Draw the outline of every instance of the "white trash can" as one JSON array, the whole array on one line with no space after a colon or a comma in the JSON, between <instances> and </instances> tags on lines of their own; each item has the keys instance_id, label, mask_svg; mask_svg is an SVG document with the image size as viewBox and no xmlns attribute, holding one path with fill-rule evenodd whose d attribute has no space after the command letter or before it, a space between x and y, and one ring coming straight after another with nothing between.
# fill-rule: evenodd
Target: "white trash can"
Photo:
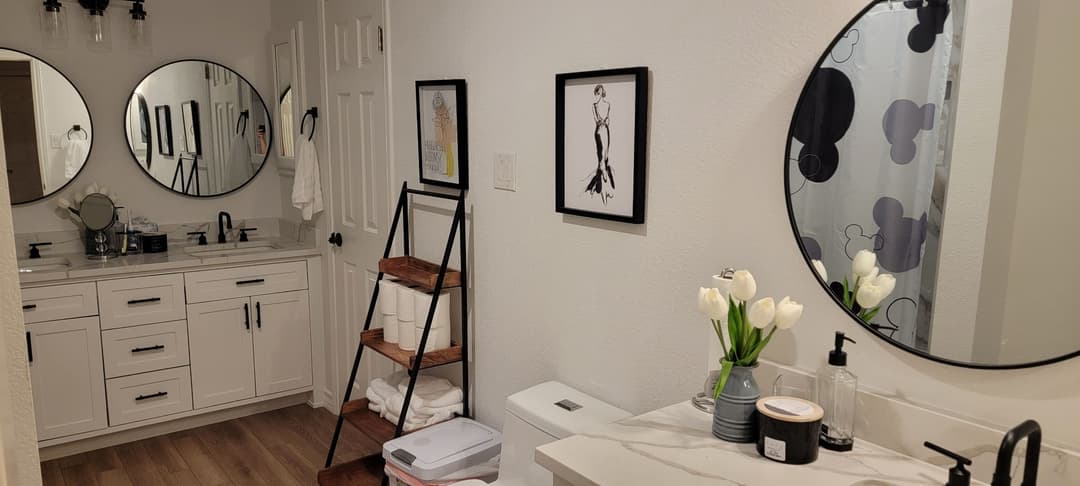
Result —
<instances>
[{"instance_id":1,"label":"white trash can","mask_svg":"<svg viewBox=\"0 0 1080 486\"><path fill-rule=\"evenodd\" d=\"M387 464L386 472L392 484L424 485L446 484L467 479L495 480L498 473L498 457L501 451L501 434L496 430L467 418L459 417L386 442L383 447L383 457Z\"/></svg>"}]
</instances>

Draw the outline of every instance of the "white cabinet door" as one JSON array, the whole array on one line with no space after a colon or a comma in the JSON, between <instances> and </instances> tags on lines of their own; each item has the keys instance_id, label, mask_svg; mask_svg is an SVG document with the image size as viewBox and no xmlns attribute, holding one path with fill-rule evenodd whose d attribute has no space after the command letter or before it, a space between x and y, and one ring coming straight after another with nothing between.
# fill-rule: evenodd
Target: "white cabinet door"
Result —
<instances>
[{"instance_id":1,"label":"white cabinet door","mask_svg":"<svg viewBox=\"0 0 1080 486\"><path fill-rule=\"evenodd\" d=\"M248 398L255 397L255 381L252 334L255 323L249 297L188 305L188 325L191 375L194 405L196 409Z\"/></svg>"},{"instance_id":2,"label":"white cabinet door","mask_svg":"<svg viewBox=\"0 0 1080 486\"><path fill-rule=\"evenodd\" d=\"M99 322L97 317L34 323L27 327L29 335L30 367L34 406L39 440L45 440L102 429L107 426L107 417Z\"/></svg>"},{"instance_id":3,"label":"white cabinet door","mask_svg":"<svg viewBox=\"0 0 1080 486\"><path fill-rule=\"evenodd\" d=\"M259 396L310 386L312 382L312 364L311 360L309 299L307 290L255 297L252 298L255 315L254 345L256 390Z\"/></svg>"}]
</instances>

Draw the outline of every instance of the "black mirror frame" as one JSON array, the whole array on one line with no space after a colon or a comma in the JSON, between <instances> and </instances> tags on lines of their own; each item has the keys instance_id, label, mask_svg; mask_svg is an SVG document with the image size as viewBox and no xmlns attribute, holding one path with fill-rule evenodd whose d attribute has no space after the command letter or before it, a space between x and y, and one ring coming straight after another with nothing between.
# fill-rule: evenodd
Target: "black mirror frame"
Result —
<instances>
[{"instance_id":1,"label":"black mirror frame","mask_svg":"<svg viewBox=\"0 0 1080 486\"><path fill-rule=\"evenodd\" d=\"M86 158L76 174L63 185L47 194L41 196L30 200L18 202L11 201L12 206L18 206L27 205L45 200L60 193L69 186L81 175L85 168L89 164L93 151L94 141L97 131L94 127L93 115L90 109L85 97L78 87L66 74L51 63L45 60L40 57L18 49L0 46L0 50L5 50L19 53L37 60L47 65L63 77L75 91L81 99L90 121L91 135L89 139L90 145L88 149Z\"/></svg>"},{"instance_id":2,"label":"black mirror frame","mask_svg":"<svg viewBox=\"0 0 1080 486\"><path fill-rule=\"evenodd\" d=\"M172 194L199 199L208 199L225 197L243 189L258 177L266 166L272 150L275 132L272 117L272 113L267 106L261 94L254 84L236 70L220 62L204 59L185 58L168 62L160 65L151 70L138 81L133 88L123 109L123 116L125 120L129 112L131 99L135 94L137 87L151 75L161 69L171 65L186 62L195 62L215 65L229 70L249 86L262 107L267 116L266 122L269 128L267 138L267 150L260 165L246 182L228 191L219 194L207 195L201 195L189 194L177 191L155 178L148 170L142 166L132 150L131 136L130 132L125 134L128 143L128 147L134 161L141 171L152 181Z\"/></svg>"},{"instance_id":3,"label":"black mirror frame","mask_svg":"<svg viewBox=\"0 0 1080 486\"><path fill-rule=\"evenodd\" d=\"M796 243L808 269L823 289L839 307L868 332L895 347L916 356L947 365L972 369L993 370L1005 370L1029 368L1047 365L1071 359L1080 356L1080 350L1056 357L1032 362L1011 364L987 364L958 361L933 355L927 352L907 346L892 339L881 331L872 327L856 315L852 310L847 308L818 275L812 264L811 259L803 243L795 217L791 196L791 160L790 156L796 120L807 95L807 89L812 83L819 67L823 64L835 46L856 23L877 4L886 2L890 0L873 0L850 20L833 39L815 64L800 93L791 120L785 146L783 170L784 184L784 195L790 223Z\"/></svg>"}]
</instances>

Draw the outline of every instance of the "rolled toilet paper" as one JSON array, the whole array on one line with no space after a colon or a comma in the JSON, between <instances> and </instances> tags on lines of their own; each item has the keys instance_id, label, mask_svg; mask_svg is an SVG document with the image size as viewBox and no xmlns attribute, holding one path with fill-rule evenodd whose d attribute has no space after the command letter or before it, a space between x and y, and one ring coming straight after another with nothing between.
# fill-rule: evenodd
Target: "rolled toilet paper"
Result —
<instances>
[{"instance_id":1,"label":"rolled toilet paper","mask_svg":"<svg viewBox=\"0 0 1080 486\"><path fill-rule=\"evenodd\" d=\"M383 336L384 341L391 343L399 343L399 325L396 314L379 314L382 320Z\"/></svg>"},{"instance_id":2,"label":"rolled toilet paper","mask_svg":"<svg viewBox=\"0 0 1080 486\"><path fill-rule=\"evenodd\" d=\"M447 290L440 294L432 321L431 329L425 348L425 352L434 351L450 347L450 294ZM417 292L414 297L415 333L416 346L419 345L432 301L432 294Z\"/></svg>"},{"instance_id":3,"label":"rolled toilet paper","mask_svg":"<svg viewBox=\"0 0 1080 486\"><path fill-rule=\"evenodd\" d=\"M398 345L402 350L411 351L416 350L416 342L415 323L412 321L403 321L398 318L397 320L398 332Z\"/></svg>"},{"instance_id":4,"label":"rolled toilet paper","mask_svg":"<svg viewBox=\"0 0 1080 486\"><path fill-rule=\"evenodd\" d=\"M379 282L380 293L379 296L379 310L382 314L397 315L397 289L402 286L395 281L390 279L384 279Z\"/></svg>"},{"instance_id":5,"label":"rolled toilet paper","mask_svg":"<svg viewBox=\"0 0 1080 486\"><path fill-rule=\"evenodd\" d=\"M398 285L396 297L396 313L398 321L403 321L410 322L414 321L414 297L417 292L412 288L402 285Z\"/></svg>"}]
</instances>

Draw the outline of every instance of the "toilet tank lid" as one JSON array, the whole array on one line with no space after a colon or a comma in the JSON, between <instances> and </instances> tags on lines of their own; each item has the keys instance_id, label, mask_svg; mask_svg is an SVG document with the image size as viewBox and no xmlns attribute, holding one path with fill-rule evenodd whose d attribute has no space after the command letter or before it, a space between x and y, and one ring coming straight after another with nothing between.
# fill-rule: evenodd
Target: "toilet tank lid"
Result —
<instances>
[{"instance_id":1,"label":"toilet tank lid","mask_svg":"<svg viewBox=\"0 0 1080 486\"><path fill-rule=\"evenodd\" d=\"M514 394L507 398L506 407L508 412L535 427L559 439L583 432L587 429L599 425L611 423L632 416L628 412L583 393L560 382L549 381Z\"/></svg>"}]
</instances>

